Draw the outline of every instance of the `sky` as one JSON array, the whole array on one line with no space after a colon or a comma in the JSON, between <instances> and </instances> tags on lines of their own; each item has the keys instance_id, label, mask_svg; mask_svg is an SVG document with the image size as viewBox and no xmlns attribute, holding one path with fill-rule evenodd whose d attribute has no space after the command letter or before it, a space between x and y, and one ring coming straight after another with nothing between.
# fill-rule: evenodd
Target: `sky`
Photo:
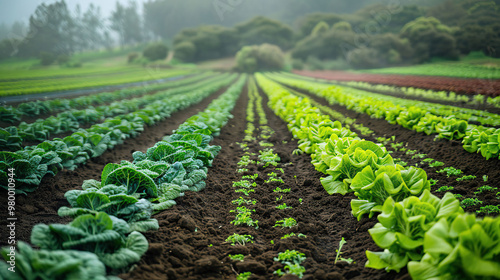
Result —
<instances>
[{"instance_id":1,"label":"sky","mask_svg":"<svg viewBox=\"0 0 500 280\"><path fill-rule=\"evenodd\" d=\"M56 0L0 0L0 23L12 24L13 22L21 20L27 24L31 14L33 14L39 4L45 3L50 4L56 2ZM74 11L77 4L80 4L82 10L86 10L89 4L92 3L97 6L101 6L101 15L107 18L114 8L117 1L126 5L130 0L66 0L66 3L71 11ZM137 2L139 7L142 7L142 3L147 1L145 0L133 0Z\"/></svg>"}]
</instances>

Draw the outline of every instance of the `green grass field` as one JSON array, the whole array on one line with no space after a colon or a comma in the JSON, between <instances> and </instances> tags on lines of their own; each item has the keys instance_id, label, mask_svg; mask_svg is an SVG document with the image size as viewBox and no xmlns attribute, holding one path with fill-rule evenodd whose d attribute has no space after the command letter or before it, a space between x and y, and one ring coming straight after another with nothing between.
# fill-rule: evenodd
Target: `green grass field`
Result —
<instances>
[{"instance_id":1,"label":"green grass field","mask_svg":"<svg viewBox=\"0 0 500 280\"><path fill-rule=\"evenodd\" d=\"M82 67L71 68L59 65L41 66L38 59L11 59L0 63L0 96L20 95L38 93L77 89L137 82L160 79L194 72L193 69L188 70L180 68L167 68L168 62L163 63L158 68L158 63L144 66L140 64L127 64L127 54L136 49L129 49L110 51L84 53L73 55L72 60L82 62Z\"/></svg>"}]
</instances>

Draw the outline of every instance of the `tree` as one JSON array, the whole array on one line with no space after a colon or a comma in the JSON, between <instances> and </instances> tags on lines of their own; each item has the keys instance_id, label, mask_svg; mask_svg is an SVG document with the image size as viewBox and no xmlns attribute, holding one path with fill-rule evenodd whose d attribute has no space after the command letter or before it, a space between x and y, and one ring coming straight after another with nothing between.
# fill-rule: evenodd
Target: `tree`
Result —
<instances>
[{"instance_id":1,"label":"tree","mask_svg":"<svg viewBox=\"0 0 500 280\"><path fill-rule=\"evenodd\" d=\"M317 36L324 33L328 31L330 27L329 26L326 22L322 21L315 26L311 33L312 36Z\"/></svg>"},{"instance_id":2,"label":"tree","mask_svg":"<svg viewBox=\"0 0 500 280\"><path fill-rule=\"evenodd\" d=\"M246 22L236 25L235 28L241 37L240 45L253 45L267 43L276 45L284 49L288 49L292 46L293 36L293 30L289 27L281 22L264 17L258 16Z\"/></svg>"},{"instance_id":3,"label":"tree","mask_svg":"<svg viewBox=\"0 0 500 280\"><path fill-rule=\"evenodd\" d=\"M406 24L402 29L400 33L401 37L409 39L410 43L415 46L415 57L418 62L426 61L434 57L438 57L450 59L457 59L459 54L455 38L452 36L453 32L451 28L441 23L438 19L431 17L421 17Z\"/></svg>"},{"instance_id":4,"label":"tree","mask_svg":"<svg viewBox=\"0 0 500 280\"><path fill-rule=\"evenodd\" d=\"M236 61L238 70L245 72L251 73L259 71L283 70L285 63L285 57L282 51L278 46L269 44L261 44L263 45L244 46L236 55Z\"/></svg>"},{"instance_id":5,"label":"tree","mask_svg":"<svg viewBox=\"0 0 500 280\"><path fill-rule=\"evenodd\" d=\"M122 5L117 1L115 11L113 11L110 19L111 23L110 28L116 32L117 32L120 38L120 45L123 46L127 44L132 44L142 42L142 25L140 17L137 11L137 4L131 1L127 7Z\"/></svg>"},{"instance_id":6,"label":"tree","mask_svg":"<svg viewBox=\"0 0 500 280\"><path fill-rule=\"evenodd\" d=\"M60 2L56 2L50 5L42 4L38 6L35 12L29 19L29 29L28 36L24 39L20 45L20 55L25 56L38 56L42 52L47 52L55 54L69 54L73 52L76 44L73 35L75 28L74 22L67 8L66 4L63 0Z\"/></svg>"}]
</instances>

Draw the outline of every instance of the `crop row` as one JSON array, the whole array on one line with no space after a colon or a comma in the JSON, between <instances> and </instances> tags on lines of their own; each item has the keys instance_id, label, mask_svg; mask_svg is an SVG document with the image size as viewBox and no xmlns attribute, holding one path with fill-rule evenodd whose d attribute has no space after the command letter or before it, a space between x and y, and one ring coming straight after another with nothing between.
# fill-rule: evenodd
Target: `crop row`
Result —
<instances>
[{"instance_id":1,"label":"crop row","mask_svg":"<svg viewBox=\"0 0 500 280\"><path fill-rule=\"evenodd\" d=\"M479 94L475 95L466 95L458 94L454 92L440 91L410 87L399 87L391 85L381 84L372 84L367 82L357 81L340 81L319 79L283 72L282 74L290 77L325 83L333 83L362 89L370 91L379 91L412 97L423 98L431 100L452 102L455 103L464 103L471 106L475 105L486 104L495 107L500 108L500 96L494 97L488 97Z\"/></svg>"},{"instance_id":2,"label":"crop row","mask_svg":"<svg viewBox=\"0 0 500 280\"><path fill-rule=\"evenodd\" d=\"M174 76L189 74L192 70L177 69L165 71L153 71L142 68L138 68L131 71L125 71L110 73L103 75L90 75L82 77L67 77L52 79L41 79L29 80L28 84L26 80L1 82L0 96L24 95L28 94L41 93L69 90L103 86L118 85L126 83L139 82L167 78Z\"/></svg>"},{"instance_id":3,"label":"crop row","mask_svg":"<svg viewBox=\"0 0 500 280\"><path fill-rule=\"evenodd\" d=\"M16 108L10 105L0 107L0 118L5 122L9 122L13 123L19 121L22 116L34 116L66 110L81 108L85 108L91 106L104 104L119 100L141 96L149 92L160 90L163 90L183 84L182 80L180 81L170 81L154 85L127 88L114 91L82 96L70 99L61 99L39 100L21 103ZM210 76L212 73L203 73L194 77L201 77L199 78Z\"/></svg>"},{"instance_id":4,"label":"crop row","mask_svg":"<svg viewBox=\"0 0 500 280\"><path fill-rule=\"evenodd\" d=\"M364 140L338 122L333 122L310 103L308 99L292 95L278 84L266 78L261 74L256 74L258 83L269 98L269 105L274 112L288 124L288 128L299 141L299 147L302 151L311 154L312 162L316 169L329 176L320 180L329 194L345 194L352 191L357 198L351 200L352 215L359 219L367 213L371 217L377 212L379 222L369 231L375 243L385 251L381 252L367 252L367 267L397 271L407 266L412 279L451 279L464 276L469 279L486 277L482 279L497 277L500 253L500 219L487 217L482 220L478 219L472 214L465 214L458 201L451 193L447 193L441 200L430 193L430 186L425 170L413 167L405 168L396 164L383 145Z\"/></svg>"},{"instance_id":5,"label":"crop row","mask_svg":"<svg viewBox=\"0 0 500 280\"><path fill-rule=\"evenodd\" d=\"M428 134L438 134L437 138L452 139L463 139L464 149L470 152L480 152L486 159L500 157L500 128L491 128L470 124L464 120L468 117L473 120L481 120L491 116L489 123L497 123L500 119L497 115L484 112L482 117L472 115L472 113L481 114L478 110L473 110L435 104L400 99L395 97L383 96L355 89L337 86L330 86L322 84L284 78L276 75L270 75L275 79L286 84L305 90L324 98L331 104L339 104L358 112L367 114L376 118L384 118L391 124L398 124L406 128Z\"/></svg>"},{"instance_id":6,"label":"crop row","mask_svg":"<svg viewBox=\"0 0 500 280\"><path fill-rule=\"evenodd\" d=\"M140 232L159 229L158 221L151 218L152 212L166 209L175 204L174 200L188 190L197 191L203 189L207 170L221 147L207 145L210 141L226 123L231 116L230 112L234 106L247 77L243 76L222 95L210 104L206 110L188 119L171 135L166 137L145 153L137 152L133 153L134 162L123 161L119 164L107 164L103 171L100 182L93 180L85 181L81 190L69 190L65 195L71 207L61 207L58 212L62 216L69 216L74 218L70 224L35 225L32 232L31 242L41 248L35 251L25 243L19 242L17 253L5 247L2 251L3 256L8 262L10 253L16 254L16 264L19 269L13 278L8 270L9 264L0 263L0 275L12 279L28 279L41 278L48 279L71 278L84 280L99 279L118 279L111 276L106 277L106 269L114 274L122 272L132 264L138 261L148 248L148 241Z\"/></svg>"},{"instance_id":7,"label":"crop row","mask_svg":"<svg viewBox=\"0 0 500 280\"><path fill-rule=\"evenodd\" d=\"M474 95L479 94L492 97L498 96L500 91L500 80L496 79L462 79L447 77L417 76L382 74L370 74L366 73L362 74L337 71L324 71L320 72L300 71L294 71L294 73L301 75L326 79L330 80L347 81L360 81L375 84L385 84L403 87L410 87L434 90L439 91L454 92L458 94Z\"/></svg>"},{"instance_id":8,"label":"crop row","mask_svg":"<svg viewBox=\"0 0 500 280\"><path fill-rule=\"evenodd\" d=\"M162 100L158 100L137 111L110 119L100 124L96 124L86 130L80 130L63 139L57 138L45 141L35 146L30 146L15 152L0 151L0 186L7 189L7 168L13 168L17 170L16 179L18 183L17 192L30 192L36 189L43 177L47 174L54 175L63 168L73 170L80 164L84 163L91 157L97 157L104 153L107 149L111 149L116 145L121 143L127 138L136 136L144 129L144 125L151 125L170 116L174 112L188 107L199 102L222 87L230 83L237 75L232 75L224 79L216 81L189 93L170 96Z\"/></svg>"},{"instance_id":9,"label":"crop row","mask_svg":"<svg viewBox=\"0 0 500 280\"><path fill-rule=\"evenodd\" d=\"M51 135L77 130L81 124L92 124L104 119L106 117L109 119L114 116L124 115L138 110L146 105L162 99L202 87L224 77L224 74L213 78L200 81L199 76L179 81L173 83L179 87L148 95L126 100L116 101L108 105L103 105L95 108L89 107L85 109L79 110L74 109L63 112L45 119L39 119L32 123L27 123L23 122L17 127L13 126L5 128L0 128L0 149L4 150L15 151L21 149L21 145L23 141L39 142L50 139Z\"/></svg>"}]
</instances>

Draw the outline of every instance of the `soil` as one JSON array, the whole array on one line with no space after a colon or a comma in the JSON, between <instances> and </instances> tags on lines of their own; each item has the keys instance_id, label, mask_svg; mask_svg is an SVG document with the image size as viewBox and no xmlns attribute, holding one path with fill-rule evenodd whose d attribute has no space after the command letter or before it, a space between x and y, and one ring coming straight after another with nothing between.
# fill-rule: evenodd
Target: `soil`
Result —
<instances>
[{"instance_id":1,"label":"soil","mask_svg":"<svg viewBox=\"0 0 500 280\"><path fill-rule=\"evenodd\" d=\"M239 197L232 187L233 182L241 179L242 174L237 173L237 161L245 154L236 142L242 142L246 125L246 109L248 98L245 90L233 110L234 118L230 120L211 144L223 146L221 151L209 169L206 189L200 192L187 192L185 196L177 199L177 205L154 216L159 222L161 228L157 231L144 233L149 242L149 249L140 261L129 272L118 275L123 279L236 279L236 273L251 271L253 275L250 279L280 279L273 272L284 266L272 260L279 252L294 249L306 254L304 279L411 279L405 269L398 273L365 268L366 250L379 251L367 231L377 223L377 218L357 220L351 215L350 202L354 195L327 195L318 179L325 176L315 170L309 155L292 155L297 145L284 122L272 113L267 106L267 97L261 93L269 125L275 132L267 141L274 144L273 150L282 158L279 166L284 170L283 180L291 192L285 195L282 201L294 208L283 210L275 209L277 194L272 191L276 186L262 182L270 170L256 167L250 168L250 174L259 173L257 191L249 196L259 202L254 206L248 206L256 211L251 217L259 221L259 228L231 225L234 214L228 211L235 209L231 201ZM99 179L105 163L131 160L132 151L147 149L189 117L206 107L217 94L197 105L174 114L168 119L152 127L148 127L136 139L131 139L74 171L61 171L57 176L44 179L39 189L27 196L17 196L16 215L19 219L16 229L16 240L29 241L30 229L37 223L65 223L70 221L57 216L57 208L68 205L63 195L67 190L79 188L85 179ZM408 143L408 148L418 150L437 160L445 162L445 166L452 166L462 169L465 174L488 175L492 186L497 186L500 181L496 159L487 161L479 155L466 153L457 141L433 141L433 136L427 136L335 106L330 106L375 131L375 136L366 138L396 135L397 141ZM469 197L478 186L478 180L459 183L425 166L430 178L439 179L439 185L454 185L457 192ZM233 233L250 234L256 238L253 244L232 246L224 240ZM296 218L298 224L297 228L285 229L273 227L276 221L288 217ZM352 258L356 263L339 262L335 265L336 250L342 237L347 241L342 250L344 258ZM242 262L230 260L228 254L244 254L246 259ZM291 232L306 234L307 238L293 237L286 239L280 237ZM394 152L394 156L413 164L411 157L399 152ZM263 149L258 143L248 144L249 152L257 152ZM479 195L485 204L491 204L495 195ZM3 237L6 219L2 217L0 223ZM5 195L1 195L0 203L6 205ZM313 98L321 103L327 105L325 99ZM0 245L5 245L6 240L0 240ZM286 276L281 279L299 279Z\"/></svg>"}]
</instances>

